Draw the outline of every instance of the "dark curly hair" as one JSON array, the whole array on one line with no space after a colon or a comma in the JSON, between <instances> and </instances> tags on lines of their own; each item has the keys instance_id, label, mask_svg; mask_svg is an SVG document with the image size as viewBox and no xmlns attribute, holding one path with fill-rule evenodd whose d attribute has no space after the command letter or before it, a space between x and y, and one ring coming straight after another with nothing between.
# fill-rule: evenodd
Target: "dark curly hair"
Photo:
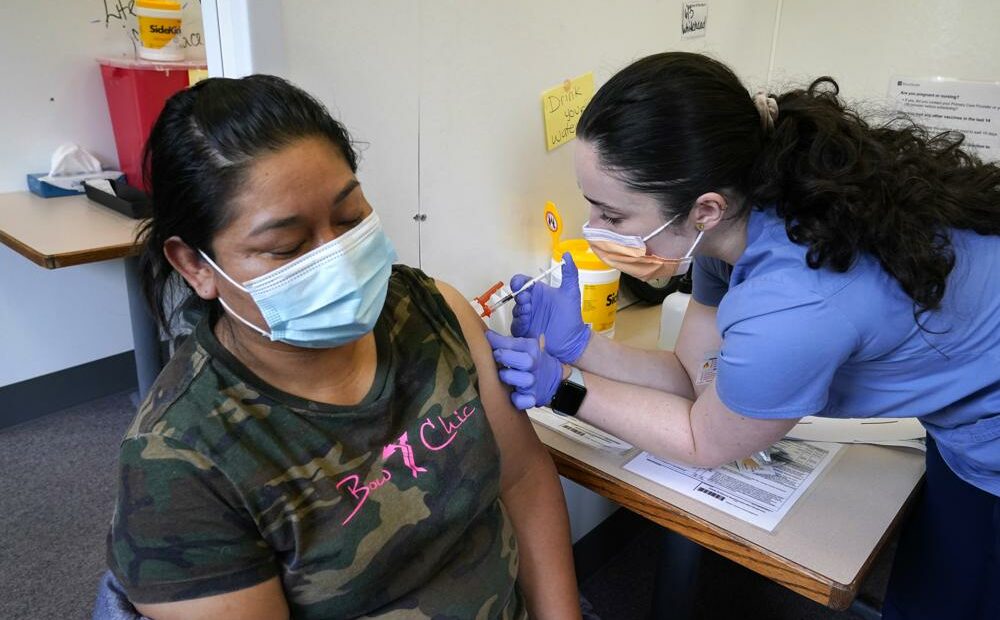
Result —
<instances>
[{"instance_id":1,"label":"dark curly hair","mask_svg":"<svg viewBox=\"0 0 1000 620\"><path fill-rule=\"evenodd\" d=\"M733 215L744 216L749 205L759 208L773 207L784 220L790 240L807 247L808 267L847 271L861 252L874 256L914 302L915 315L939 308L955 259L948 231L963 228L985 235L1000 235L1000 168L962 149L964 135L954 132L933 134L900 114L881 124L870 124L840 100L838 84L830 77L817 78L809 87L776 95L780 115L772 132L764 128L749 93L728 66L700 54L672 52L642 58L612 77L598 92L581 117L576 135L594 145L602 165L635 190L656 195L666 216L686 215L699 195L709 191L721 192L742 208Z\"/></svg>"},{"instance_id":2,"label":"dark curly hair","mask_svg":"<svg viewBox=\"0 0 1000 620\"><path fill-rule=\"evenodd\" d=\"M184 297L202 313L210 309L174 271L163 252L164 241L176 235L190 246L213 256L212 243L215 234L226 226L230 214L228 206L258 156L277 151L300 139L311 137L325 137L344 157L353 172L357 170L357 155L347 130L313 97L281 78L265 75L252 75L241 79L209 78L175 94L166 103L151 131L144 152L144 174L152 199L153 215L138 232L143 245L139 259L139 269L145 297L156 319L165 331L170 332L170 318L165 307L181 309L180 298Z\"/></svg>"}]
</instances>

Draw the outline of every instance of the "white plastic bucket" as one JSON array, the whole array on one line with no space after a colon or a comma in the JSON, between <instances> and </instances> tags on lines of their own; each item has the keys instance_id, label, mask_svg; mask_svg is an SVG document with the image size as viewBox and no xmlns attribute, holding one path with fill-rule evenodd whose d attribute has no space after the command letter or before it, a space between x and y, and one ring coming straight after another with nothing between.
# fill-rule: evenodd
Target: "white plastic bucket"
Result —
<instances>
[{"instance_id":1,"label":"white plastic bucket","mask_svg":"<svg viewBox=\"0 0 1000 620\"><path fill-rule=\"evenodd\" d=\"M620 272L607 266L594 254L584 239L567 239L559 243L553 251L553 256L550 264L555 265L565 252L570 252L578 269L582 319L596 332L609 337L613 336L615 329L615 319L618 301ZM557 269L550 275L550 285L557 287L561 284L561 270Z\"/></svg>"},{"instance_id":2,"label":"white plastic bucket","mask_svg":"<svg viewBox=\"0 0 1000 620\"><path fill-rule=\"evenodd\" d=\"M137 0L134 9L138 19L140 45L139 56L144 59L158 61L182 61L185 57L185 51L180 47L182 20L182 8L180 3L172 0Z\"/></svg>"}]
</instances>

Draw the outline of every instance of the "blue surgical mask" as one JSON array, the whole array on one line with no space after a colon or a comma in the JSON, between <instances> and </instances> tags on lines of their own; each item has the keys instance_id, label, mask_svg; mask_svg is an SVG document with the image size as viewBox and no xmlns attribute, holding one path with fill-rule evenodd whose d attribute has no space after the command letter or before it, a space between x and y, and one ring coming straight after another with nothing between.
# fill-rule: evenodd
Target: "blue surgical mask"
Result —
<instances>
[{"instance_id":1,"label":"blue surgical mask","mask_svg":"<svg viewBox=\"0 0 1000 620\"><path fill-rule=\"evenodd\" d=\"M382 228L377 216L374 212L353 229L333 240L272 271L241 284L234 281L201 250L201 255L214 269L235 286L249 294L258 307L269 328L267 332L235 313L220 296L219 301L227 312L246 325L271 340L307 348L332 348L352 342L372 331L385 303L392 263L397 259L395 250Z\"/></svg>"}]
</instances>

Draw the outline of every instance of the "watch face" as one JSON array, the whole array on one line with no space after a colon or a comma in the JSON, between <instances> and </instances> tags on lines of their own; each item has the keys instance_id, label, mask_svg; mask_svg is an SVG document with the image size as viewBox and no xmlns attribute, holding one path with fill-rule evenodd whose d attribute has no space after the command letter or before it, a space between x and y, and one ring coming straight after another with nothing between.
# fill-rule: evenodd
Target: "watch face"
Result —
<instances>
[{"instance_id":1,"label":"watch face","mask_svg":"<svg viewBox=\"0 0 1000 620\"><path fill-rule=\"evenodd\" d=\"M587 392L586 388L577 384L567 381L563 381L557 390L550 405L553 410L564 415L575 415L579 409Z\"/></svg>"}]
</instances>

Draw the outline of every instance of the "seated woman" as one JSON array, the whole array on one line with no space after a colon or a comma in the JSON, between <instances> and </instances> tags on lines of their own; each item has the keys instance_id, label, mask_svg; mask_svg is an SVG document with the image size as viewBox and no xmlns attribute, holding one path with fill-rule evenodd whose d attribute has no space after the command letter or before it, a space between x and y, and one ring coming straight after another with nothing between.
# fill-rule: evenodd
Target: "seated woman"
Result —
<instances>
[{"instance_id":1,"label":"seated woman","mask_svg":"<svg viewBox=\"0 0 1000 620\"><path fill-rule=\"evenodd\" d=\"M500 383L481 321L460 293L412 268L393 264L396 255L356 177L356 155L345 129L312 97L277 77L253 76L241 79L209 79L171 97L152 131L145 155L155 212L146 229L142 266L147 296L165 326L164 306L177 282L207 304L205 317L162 372L121 444L118 498L109 536L108 557L111 569L138 611L156 620L392 617L503 618L578 618L580 614L564 503L554 467L525 416L513 410Z\"/></svg>"}]
</instances>

